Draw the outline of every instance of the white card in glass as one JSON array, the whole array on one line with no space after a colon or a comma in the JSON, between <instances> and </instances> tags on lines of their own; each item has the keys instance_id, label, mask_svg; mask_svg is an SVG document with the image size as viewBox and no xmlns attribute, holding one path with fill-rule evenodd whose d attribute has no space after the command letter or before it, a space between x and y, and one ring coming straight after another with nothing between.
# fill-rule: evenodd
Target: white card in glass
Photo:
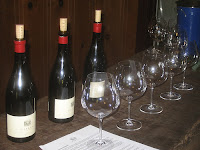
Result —
<instances>
[{"instance_id":1,"label":"white card in glass","mask_svg":"<svg viewBox=\"0 0 200 150\"><path fill-rule=\"evenodd\" d=\"M105 85L105 81L100 81L102 82L90 82L90 93L89 97L92 98L99 98L104 96Z\"/></svg>"}]
</instances>

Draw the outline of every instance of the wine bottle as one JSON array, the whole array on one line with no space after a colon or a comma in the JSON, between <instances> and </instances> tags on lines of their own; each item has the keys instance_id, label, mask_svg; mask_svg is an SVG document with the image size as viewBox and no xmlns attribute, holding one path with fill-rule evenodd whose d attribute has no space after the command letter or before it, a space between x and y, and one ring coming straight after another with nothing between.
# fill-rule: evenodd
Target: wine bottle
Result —
<instances>
[{"instance_id":1,"label":"wine bottle","mask_svg":"<svg viewBox=\"0 0 200 150\"><path fill-rule=\"evenodd\" d=\"M27 59L25 52L25 47L26 41L24 38L24 25L16 25L16 39L14 40L15 48L15 57L13 70L10 78L8 82L6 93L6 107L7 131L7 135L8 139L14 142L26 142L31 140L34 138L36 131L36 103L35 105L36 97L36 91L35 87L31 78L30 71L28 64Z\"/></svg>"},{"instance_id":2,"label":"wine bottle","mask_svg":"<svg viewBox=\"0 0 200 150\"><path fill-rule=\"evenodd\" d=\"M48 114L49 120L50 120L57 123L61 123L68 122L72 120L73 120L74 114L75 94L75 75L71 60L70 53L68 45L68 41L67 22L67 18L60 18L60 27L58 43L58 50L56 59L50 75L49 85L48 102Z\"/></svg>"},{"instance_id":3,"label":"wine bottle","mask_svg":"<svg viewBox=\"0 0 200 150\"><path fill-rule=\"evenodd\" d=\"M84 84L86 78L89 73L96 72L105 72L106 70L106 58L104 52L104 48L102 40L102 33L101 35L102 29L101 14L101 10L96 10L95 13L95 22L93 24L93 34L92 41L89 52L88 53L85 62L83 77L82 82Z\"/></svg>"}]
</instances>

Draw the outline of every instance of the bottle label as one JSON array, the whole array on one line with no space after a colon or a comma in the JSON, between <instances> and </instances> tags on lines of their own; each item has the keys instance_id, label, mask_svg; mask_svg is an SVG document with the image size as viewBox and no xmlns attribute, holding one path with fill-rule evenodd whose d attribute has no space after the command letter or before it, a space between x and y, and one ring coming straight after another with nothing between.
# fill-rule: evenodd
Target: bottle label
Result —
<instances>
[{"instance_id":1,"label":"bottle label","mask_svg":"<svg viewBox=\"0 0 200 150\"><path fill-rule=\"evenodd\" d=\"M90 90L89 97L92 98L99 98L104 96L105 85L105 81L100 81L102 82L90 82Z\"/></svg>"},{"instance_id":2,"label":"bottle label","mask_svg":"<svg viewBox=\"0 0 200 150\"><path fill-rule=\"evenodd\" d=\"M58 43L61 44L68 44L68 36L59 36L59 40Z\"/></svg>"},{"instance_id":3,"label":"bottle label","mask_svg":"<svg viewBox=\"0 0 200 150\"><path fill-rule=\"evenodd\" d=\"M25 53L25 48L26 40L22 40L24 41L14 41L15 47L15 52L18 53Z\"/></svg>"},{"instance_id":4,"label":"bottle label","mask_svg":"<svg viewBox=\"0 0 200 150\"><path fill-rule=\"evenodd\" d=\"M24 138L28 137L32 135L36 132L36 110L33 114L26 116L14 116L7 114L7 132L9 136L16 138Z\"/></svg>"},{"instance_id":5,"label":"bottle label","mask_svg":"<svg viewBox=\"0 0 200 150\"><path fill-rule=\"evenodd\" d=\"M93 32L97 33L101 33L102 25L102 23L94 23L93 26Z\"/></svg>"},{"instance_id":6,"label":"bottle label","mask_svg":"<svg viewBox=\"0 0 200 150\"><path fill-rule=\"evenodd\" d=\"M55 99L55 108L54 117L57 119L66 119L71 117L75 114L74 113L75 97L73 97L69 99Z\"/></svg>"}]
</instances>

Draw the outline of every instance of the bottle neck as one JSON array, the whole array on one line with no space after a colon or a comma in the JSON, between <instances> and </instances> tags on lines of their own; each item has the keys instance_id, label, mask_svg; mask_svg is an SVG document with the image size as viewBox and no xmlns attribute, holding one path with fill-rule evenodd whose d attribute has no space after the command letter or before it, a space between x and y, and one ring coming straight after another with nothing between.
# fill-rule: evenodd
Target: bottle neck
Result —
<instances>
[{"instance_id":1,"label":"bottle neck","mask_svg":"<svg viewBox=\"0 0 200 150\"><path fill-rule=\"evenodd\" d=\"M93 32L93 34L92 38L93 42L97 40L99 41L101 38L101 33L97 33Z\"/></svg>"},{"instance_id":2,"label":"bottle neck","mask_svg":"<svg viewBox=\"0 0 200 150\"><path fill-rule=\"evenodd\" d=\"M15 65L18 65L16 66L21 65L27 64L26 63L26 57L25 53L16 53L15 51Z\"/></svg>"},{"instance_id":3,"label":"bottle neck","mask_svg":"<svg viewBox=\"0 0 200 150\"><path fill-rule=\"evenodd\" d=\"M92 42L94 43L102 41L101 40L101 33L102 27L102 23L96 23L96 21L93 25L93 33Z\"/></svg>"},{"instance_id":4,"label":"bottle neck","mask_svg":"<svg viewBox=\"0 0 200 150\"><path fill-rule=\"evenodd\" d=\"M71 63L70 50L69 52L68 43L68 37L67 35L59 34L58 47L58 51L56 61L59 65L60 63L62 67L64 64L68 64Z\"/></svg>"},{"instance_id":5,"label":"bottle neck","mask_svg":"<svg viewBox=\"0 0 200 150\"><path fill-rule=\"evenodd\" d=\"M102 43L101 38L102 35L101 34L102 23L94 23L93 26L93 32L92 41L92 45L96 47L97 46L102 44L101 41Z\"/></svg>"}]
</instances>

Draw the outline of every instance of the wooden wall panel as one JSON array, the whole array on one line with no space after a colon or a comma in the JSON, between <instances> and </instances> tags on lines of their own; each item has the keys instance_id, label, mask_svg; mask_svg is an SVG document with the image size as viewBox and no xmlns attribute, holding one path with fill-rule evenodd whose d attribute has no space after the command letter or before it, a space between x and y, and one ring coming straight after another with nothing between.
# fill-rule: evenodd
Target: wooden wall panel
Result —
<instances>
[{"instance_id":1,"label":"wooden wall panel","mask_svg":"<svg viewBox=\"0 0 200 150\"><path fill-rule=\"evenodd\" d=\"M38 94L38 98L48 95L48 89L49 75L57 54L58 33L59 27L59 18L64 17L68 17L68 29L70 33L69 41L72 55L73 65L74 65L77 77L77 81L81 79L82 76L85 58L89 50L92 38L92 31L95 12L95 9L102 9L103 34L104 40L104 48L108 62L108 66L111 66L121 60L128 58L136 53L135 49L138 32L141 33L142 29L138 23L138 7L142 7L141 2L144 4L147 1L135 0L5 0L0 0L0 30L1 34L0 39L0 68L1 72L0 77L0 112L5 112L5 92L8 80L11 73L14 60L14 48L13 40L15 37L15 23L21 23L25 24L25 31L27 42L27 48L33 78L37 88ZM144 7L147 9L152 9L148 7ZM139 15L141 15L141 9Z\"/></svg>"},{"instance_id":2,"label":"wooden wall panel","mask_svg":"<svg viewBox=\"0 0 200 150\"><path fill-rule=\"evenodd\" d=\"M107 1L105 0L104 3L104 40L106 56L108 60L108 65L112 65L112 61L113 63L120 60L120 58L122 51L126 52L123 49L123 36L124 18L124 1L122 0L117 0Z\"/></svg>"},{"instance_id":3,"label":"wooden wall panel","mask_svg":"<svg viewBox=\"0 0 200 150\"><path fill-rule=\"evenodd\" d=\"M79 80L81 79L82 75L85 58L90 46L90 44L92 32L91 27L92 29L91 16L91 12L90 14L91 8L91 0L83 0L85 1L79 0L75 0L73 4L73 15L71 19L72 23L71 21L72 27L71 26L72 44L71 46L72 50L72 56L73 62L75 69L76 75L76 79Z\"/></svg>"},{"instance_id":4,"label":"wooden wall panel","mask_svg":"<svg viewBox=\"0 0 200 150\"><path fill-rule=\"evenodd\" d=\"M46 79L48 78L48 75L46 71L47 65L47 50L46 45L48 43L45 43L47 39L46 35L47 31L46 32L45 27L47 24L45 21L45 5L46 5L45 1L32 0L32 1L28 0L24 0L24 23L26 32L26 36L27 44L26 43L30 64L32 77L37 89L38 98L39 97L45 93L47 93L47 83Z\"/></svg>"},{"instance_id":5,"label":"wooden wall panel","mask_svg":"<svg viewBox=\"0 0 200 150\"><path fill-rule=\"evenodd\" d=\"M105 18L104 22L105 30L104 36L105 46L105 50L107 55L108 61L109 59L108 64L109 66L123 59L125 59L131 56L135 53L136 38L137 22L137 9L138 1L124 0L113 0L108 1L104 0L105 12Z\"/></svg>"},{"instance_id":6,"label":"wooden wall panel","mask_svg":"<svg viewBox=\"0 0 200 150\"><path fill-rule=\"evenodd\" d=\"M153 15L155 15L155 12L156 0L140 0L140 2L138 4L138 13L137 28L137 32L136 37L137 35L136 44L136 52L138 52L146 49L150 46L152 45L152 41L147 30L148 30L148 26L150 22Z\"/></svg>"},{"instance_id":7,"label":"wooden wall panel","mask_svg":"<svg viewBox=\"0 0 200 150\"><path fill-rule=\"evenodd\" d=\"M15 34L14 35L14 30L15 30L13 25L14 23L14 15L13 11L14 9L14 5L10 5L10 4L12 0L3 1L1 0L0 3L0 34L1 32L0 41L0 112L3 112L5 109L5 95L7 83L13 67L13 61L14 57L13 53L14 47L13 39Z\"/></svg>"}]
</instances>

